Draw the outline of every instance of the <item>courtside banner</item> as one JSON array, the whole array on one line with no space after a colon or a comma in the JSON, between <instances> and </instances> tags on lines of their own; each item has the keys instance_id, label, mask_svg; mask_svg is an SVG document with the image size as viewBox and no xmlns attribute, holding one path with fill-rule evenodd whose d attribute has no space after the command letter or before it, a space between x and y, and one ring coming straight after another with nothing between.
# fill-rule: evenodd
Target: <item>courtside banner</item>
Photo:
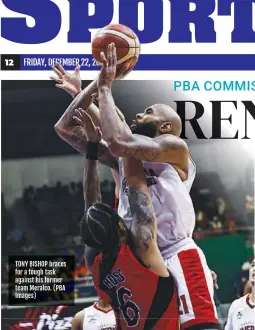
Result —
<instances>
[{"instance_id":1,"label":"courtside banner","mask_svg":"<svg viewBox=\"0 0 255 330\"><path fill-rule=\"evenodd\" d=\"M95 71L100 69L91 55L91 42L98 30L107 25L119 23L130 27L137 35L141 44L141 55L134 70L174 71L189 70L255 70L255 64L255 38L254 25L255 5L254 0L192 0L103 0L40 0L36 1L2 0L1 9L1 70L50 70L52 65L58 60L66 69L73 69L79 63L82 71Z\"/></svg>"},{"instance_id":2,"label":"courtside banner","mask_svg":"<svg viewBox=\"0 0 255 330\"><path fill-rule=\"evenodd\" d=\"M2 325L3 329L10 330L26 329L27 330L66 330L71 329L72 320L74 315L81 310L86 307L90 306L93 302L93 299L88 303L81 302L76 303L76 306L61 305L57 306L30 307L20 307L16 309L10 309L6 308L2 309Z\"/></svg>"}]
</instances>

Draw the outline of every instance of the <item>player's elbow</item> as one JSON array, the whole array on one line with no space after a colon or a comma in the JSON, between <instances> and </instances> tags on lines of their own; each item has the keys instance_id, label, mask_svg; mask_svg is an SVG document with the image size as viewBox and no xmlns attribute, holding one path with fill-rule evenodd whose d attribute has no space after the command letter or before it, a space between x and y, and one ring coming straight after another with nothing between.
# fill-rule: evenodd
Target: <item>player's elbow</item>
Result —
<instances>
[{"instance_id":1,"label":"player's elbow","mask_svg":"<svg viewBox=\"0 0 255 330\"><path fill-rule=\"evenodd\" d=\"M108 140L107 142L109 150L111 153L113 155L117 157L124 157L123 150L125 150L125 144L121 140L113 138L113 139Z\"/></svg>"},{"instance_id":2,"label":"player's elbow","mask_svg":"<svg viewBox=\"0 0 255 330\"><path fill-rule=\"evenodd\" d=\"M56 132L61 139L65 141L68 141L69 139L69 132L63 128L61 124L58 123L54 125L54 128Z\"/></svg>"},{"instance_id":3,"label":"player's elbow","mask_svg":"<svg viewBox=\"0 0 255 330\"><path fill-rule=\"evenodd\" d=\"M126 134L121 135L113 136L109 139L107 141L108 146L111 153L113 155L116 157L124 157L128 155L130 147L132 147L134 143L133 139L133 135L128 132L124 133Z\"/></svg>"},{"instance_id":4,"label":"player's elbow","mask_svg":"<svg viewBox=\"0 0 255 330\"><path fill-rule=\"evenodd\" d=\"M58 123L57 122L54 126L55 131L58 133L60 128Z\"/></svg>"},{"instance_id":5,"label":"player's elbow","mask_svg":"<svg viewBox=\"0 0 255 330\"><path fill-rule=\"evenodd\" d=\"M55 124L54 127L55 130L57 134L61 137L62 133L63 133L63 129L59 123L59 122Z\"/></svg>"}]
</instances>

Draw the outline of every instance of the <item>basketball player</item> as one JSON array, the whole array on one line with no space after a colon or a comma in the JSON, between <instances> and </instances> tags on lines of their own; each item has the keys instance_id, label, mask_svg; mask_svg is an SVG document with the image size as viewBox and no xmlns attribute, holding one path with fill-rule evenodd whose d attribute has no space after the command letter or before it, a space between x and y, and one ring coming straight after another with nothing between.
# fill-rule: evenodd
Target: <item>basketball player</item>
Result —
<instances>
[{"instance_id":1,"label":"basketball player","mask_svg":"<svg viewBox=\"0 0 255 330\"><path fill-rule=\"evenodd\" d=\"M145 161L144 166L154 207L158 221L158 244L167 265L175 278L179 292L180 306L180 318L183 329L195 327L199 329L215 329L219 328L213 297L213 287L211 275L204 256L202 252L191 239L195 221L193 206L188 191L191 187L195 174L195 165L190 161L187 146L179 137L181 130L181 124L180 119L174 111L169 107L162 105L153 106L147 109L144 114L137 115L137 120L132 128L137 135L132 135L132 133L116 111L112 111L115 106L111 94L110 85L112 80L102 76L103 70L100 78L95 81L77 96L56 125L55 128L60 137L83 153L86 149L86 137L80 133L79 127L75 126L71 119L71 114L75 114L75 107L84 103L89 114L92 114L88 100L95 91L97 83L100 91L99 102L102 104L105 95L106 104L100 109L102 122L103 136L109 145L110 151L118 156L131 156ZM119 211L129 228L132 218L126 193L126 182L123 172L122 158L120 161L121 189ZM118 162L109 151L106 143L100 145L98 160L114 169L115 179L118 175ZM59 81L64 87L66 84L65 74L63 70L62 77ZM117 113L117 120L112 121L113 112ZM114 68L109 62L108 69L114 72ZM97 108L97 117L93 114L97 120L101 117ZM184 189L183 181L189 189ZM122 139L113 140L118 136ZM110 135L110 129L115 136Z\"/></svg>"},{"instance_id":2,"label":"basketball player","mask_svg":"<svg viewBox=\"0 0 255 330\"><path fill-rule=\"evenodd\" d=\"M249 273L249 283L251 287L251 293L248 294L234 301L230 307L228 315L228 320L224 330L254 330L255 328L255 271L255 259L254 259L251 266Z\"/></svg>"},{"instance_id":3,"label":"basketball player","mask_svg":"<svg viewBox=\"0 0 255 330\"><path fill-rule=\"evenodd\" d=\"M158 245L168 268L175 278L180 300L180 319L183 329L219 329L220 327L217 317L216 307L213 300L213 280L204 255L192 239L192 235L195 223L195 216L192 202L188 190L182 182L187 181L191 185L195 175L190 171L189 154L186 143L179 137L181 132L181 120L173 109L164 105L156 105L149 108L142 114L138 114L130 130L126 123L120 119L115 110L115 105L112 95L111 88L116 72L117 59L115 47L113 43L108 46L107 57L101 52L103 66L98 81L99 104L102 133L111 153L120 158L119 163L121 184L119 204L119 213L129 228L132 221L132 214L126 190L126 180L123 168L123 157L128 157L134 160L142 160L145 171L158 223Z\"/></svg>"},{"instance_id":4,"label":"basketball player","mask_svg":"<svg viewBox=\"0 0 255 330\"><path fill-rule=\"evenodd\" d=\"M83 180L83 190L85 206L85 211L97 201L101 201L101 196L99 179L98 172L98 161L94 159L96 157L90 157L90 149L99 143L101 139L101 132L99 128L94 125L89 115L84 113L83 127L79 127L83 131L86 136L89 146L87 153L86 162L84 169ZM74 317L72 323L72 330L116 330L116 320L114 311L108 301L100 297L99 301L77 313ZM89 247L85 247L85 251L90 248Z\"/></svg>"},{"instance_id":5,"label":"basketball player","mask_svg":"<svg viewBox=\"0 0 255 330\"><path fill-rule=\"evenodd\" d=\"M101 297L111 302L114 307L121 310L120 325L123 330L131 328L140 329L163 329L175 330L179 329L177 295L173 279L169 274L156 243L156 221L149 196L142 163L138 161L125 159L124 164L129 190L129 198L133 215L133 220L130 233L127 229L123 221L111 207L98 203L100 190L97 167L98 145L100 138L100 129L94 126L92 121L83 110L79 108L75 120L81 124L82 129L85 122L88 147L86 156L88 163L84 178L85 195L86 206L93 205L85 212L82 225L82 236L86 245L85 251L86 259L86 264L92 272L95 285ZM73 328L78 330L82 324L84 329L106 329L106 325L99 328L99 320L93 324L96 316L102 318L101 313L95 313L95 304L92 310L88 309L77 314L74 319ZM138 286L143 282L143 288ZM144 290L147 283L146 294ZM91 313L95 316L90 318Z\"/></svg>"}]
</instances>

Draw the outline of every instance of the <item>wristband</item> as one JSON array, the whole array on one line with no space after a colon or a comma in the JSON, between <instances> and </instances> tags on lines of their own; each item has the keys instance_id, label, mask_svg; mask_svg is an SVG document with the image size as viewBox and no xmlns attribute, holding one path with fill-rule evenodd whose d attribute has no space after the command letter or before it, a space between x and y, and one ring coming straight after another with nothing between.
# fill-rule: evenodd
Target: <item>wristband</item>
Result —
<instances>
[{"instance_id":1,"label":"wristband","mask_svg":"<svg viewBox=\"0 0 255 330\"><path fill-rule=\"evenodd\" d=\"M98 151L99 143L97 142L93 142L89 141L87 142L86 159L93 160L98 160Z\"/></svg>"}]
</instances>

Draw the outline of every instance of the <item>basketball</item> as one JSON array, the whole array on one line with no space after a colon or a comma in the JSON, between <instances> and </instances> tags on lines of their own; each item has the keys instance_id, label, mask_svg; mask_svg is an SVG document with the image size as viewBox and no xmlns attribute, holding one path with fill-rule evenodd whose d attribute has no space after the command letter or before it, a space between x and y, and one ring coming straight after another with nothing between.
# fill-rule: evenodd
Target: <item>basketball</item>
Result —
<instances>
[{"instance_id":1,"label":"basketball","mask_svg":"<svg viewBox=\"0 0 255 330\"><path fill-rule=\"evenodd\" d=\"M99 30L95 36L92 41L92 53L97 63L102 65L100 54L103 50L106 56L108 45L113 42L115 44L117 56L117 69L116 78L120 79L126 76L130 72L131 72L137 62L140 52L140 43L138 38L134 32L128 27L120 24L111 24Z\"/></svg>"}]
</instances>

